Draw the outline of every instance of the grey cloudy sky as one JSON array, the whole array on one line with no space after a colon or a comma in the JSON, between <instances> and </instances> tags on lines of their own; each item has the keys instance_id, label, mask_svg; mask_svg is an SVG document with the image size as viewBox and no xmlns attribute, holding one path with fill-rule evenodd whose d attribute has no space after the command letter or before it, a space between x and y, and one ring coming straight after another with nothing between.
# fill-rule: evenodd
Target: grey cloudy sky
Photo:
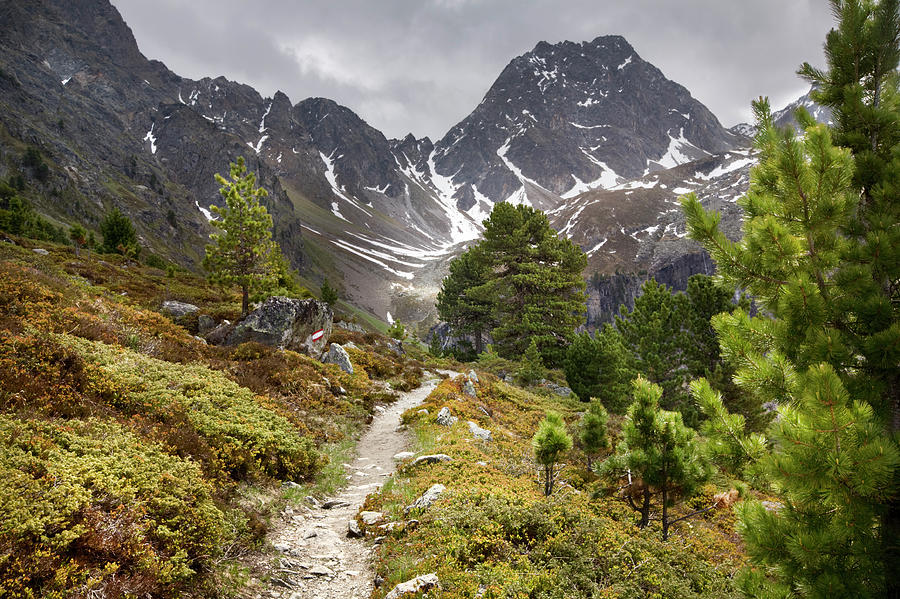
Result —
<instances>
[{"instance_id":1,"label":"grey cloudy sky","mask_svg":"<svg viewBox=\"0 0 900 599\"><path fill-rule=\"evenodd\" d=\"M409 132L439 138L479 103L485 93L510 59L533 48L538 41L585 41L606 34L623 34L642 57L659 67L667 77L684 85L728 126L750 119L749 100L767 94L777 108L804 93L808 86L793 73L803 60L822 65L822 43L832 23L826 0L176 0L112 0L132 29L143 54L160 60L179 75L194 78L219 75L251 85L267 97L282 89L294 103L311 96L325 96L347 106L389 137L400 137Z\"/></svg>"}]
</instances>

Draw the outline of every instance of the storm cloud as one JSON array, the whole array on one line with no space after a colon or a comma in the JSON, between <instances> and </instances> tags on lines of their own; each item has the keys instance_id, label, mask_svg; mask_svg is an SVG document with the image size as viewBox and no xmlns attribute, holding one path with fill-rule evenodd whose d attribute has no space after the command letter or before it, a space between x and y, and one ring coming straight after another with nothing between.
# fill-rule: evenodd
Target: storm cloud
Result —
<instances>
[{"instance_id":1,"label":"storm cloud","mask_svg":"<svg viewBox=\"0 0 900 599\"><path fill-rule=\"evenodd\" d=\"M823 64L822 44L832 21L826 0L630 0L261 0L255 3L244 0L112 0L132 29L143 54L162 61L177 74L193 78L222 76L253 86L266 97L281 89L295 102L308 97L325 96L347 106L389 137L401 137L409 132L438 138L479 104L485 92L512 58L530 50L540 41L588 41L600 35L622 34L643 58L659 67L666 76L682 84L727 126L750 119L750 100L766 94L777 108L803 94L809 86L794 74L801 61Z\"/></svg>"}]
</instances>

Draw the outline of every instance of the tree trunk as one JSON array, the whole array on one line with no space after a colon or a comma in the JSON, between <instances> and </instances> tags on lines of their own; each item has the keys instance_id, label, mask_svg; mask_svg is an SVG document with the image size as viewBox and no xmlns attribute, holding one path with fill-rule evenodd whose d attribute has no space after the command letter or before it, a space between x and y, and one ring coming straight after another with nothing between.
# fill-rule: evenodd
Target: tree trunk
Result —
<instances>
[{"instance_id":1,"label":"tree trunk","mask_svg":"<svg viewBox=\"0 0 900 599\"><path fill-rule=\"evenodd\" d=\"M553 468L552 464L548 465L545 465L545 489L544 487L545 496L549 496L552 494L553 482L552 470Z\"/></svg>"},{"instance_id":2,"label":"tree trunk","mask_svg":"<svg viewBox=\"0 0 900 599\"><path fill-rule=\"evenodd\" d=\"M668 519L667 492L665 485L662 490L662 537L663 541L667 541L668 537L668 528L669 524Z\"/></svg>"},{"instance_id":3,"label":"tree trunk","mask_svg":"<svg viewBox=\"0 0 900 599\"><path fill-rule=\"evenodd\" d=\"M249 309L249 290L247 285L242 285L242 311L241 315L243 319L248 313Z\"/></svg>"},{"instance_id":4,"label":"tree trunk","mask_svg":"<svg viewBox=\"0 0 900 599\"><path fill-rule=\"evenodd\" d=\"M475 350L477 355L480 355L484 350L483 344L482 331L480 327L474 332L475 340Z\"/></svg>"},{"instance_id":5,"label":"tree trunk","mask_svg":"<svg viewBox=\"0 0 900 599\"><path fill-rule=\"evenodd\" d=\"M641 520L639 524L639 528L644 528L649 524L650 512L650 501L651 497L649 489L645 488L643 491L643 502L640 510L641 516Z\"/></svg>"}]
</instances>

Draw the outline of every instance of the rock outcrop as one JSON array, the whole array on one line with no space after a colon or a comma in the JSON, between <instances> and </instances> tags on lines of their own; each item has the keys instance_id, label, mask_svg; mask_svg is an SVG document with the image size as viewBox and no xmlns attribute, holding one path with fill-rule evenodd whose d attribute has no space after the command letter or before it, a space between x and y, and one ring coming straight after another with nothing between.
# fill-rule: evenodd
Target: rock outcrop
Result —
<instances>
[{"instance_id":1,"label":"rock outcrop","mask_svg":"<svg viewBox=\"0 0 900 599\"><path fill-rule=\"evenodd\" d=\"M225 345L235 345L246 342L253 341L271 346L305 352L309 355L317 357L323 352L332 330L332 310L326 303L311 299L301 300L283 297L270 297L264 303L236 325L226 338ZM313 335L322 330L321 336L314 340Z\"/></svg>"},{"instance_id":2,"label":"rock outcrop","mask_svg":"<svg viewBox=\"0 0 900 599\"><path fill-rule=\"evenodd\" d=\"M328 351L325 355L322 360L325 363L338 365L345 373L354 374L354 369L348 354L340 344L332 343Z\"/></svg>"}]
</instances>

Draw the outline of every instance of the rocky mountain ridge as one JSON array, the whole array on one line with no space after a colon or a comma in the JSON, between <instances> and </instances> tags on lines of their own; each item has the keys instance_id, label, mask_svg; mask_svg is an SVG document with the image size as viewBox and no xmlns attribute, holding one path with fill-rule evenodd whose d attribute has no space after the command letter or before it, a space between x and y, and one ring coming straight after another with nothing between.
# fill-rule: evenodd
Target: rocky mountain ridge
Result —
<instances>
[{"instance_id":1,"label":"rocky mountain ridge","mask_svg":"<svg viewBox=\"0 0 900 599\"><path fill-rule=\"evenodd\" d=\"M548 211L556 228L580 244L592 260L586 275L654 271L697 251L683 237L674 203L675 189L696 189L727 208L726 221L738 224L739 214L729 202L746 182L748 138L724 128L700 102L646 61L621 36L604 36L587 43L542 43L510 62L472 113L436 142L426 138L388 139L349 109L325 98L308 98L295 104L281 91L266 99L251 87L219 77L190 80L141 55L131 31L107 0L25 0L0 7L0 175L7 177L22 169L21 156L28 146L39 148L53 168L49 182L33 182L32 196L40 209L60 222L94 224L114 205L134 219L144 245L150 250L197 269L210 228L208 205L220 201L213 176L242 154L269 192L268 207L275 219L275 236L288 258L313 285L325 274L355 303L384 319L389 311L406 320L423 318L451 257L480 233L481 223L497 201L524 202Z\"/></svg>"}]
</instances>

